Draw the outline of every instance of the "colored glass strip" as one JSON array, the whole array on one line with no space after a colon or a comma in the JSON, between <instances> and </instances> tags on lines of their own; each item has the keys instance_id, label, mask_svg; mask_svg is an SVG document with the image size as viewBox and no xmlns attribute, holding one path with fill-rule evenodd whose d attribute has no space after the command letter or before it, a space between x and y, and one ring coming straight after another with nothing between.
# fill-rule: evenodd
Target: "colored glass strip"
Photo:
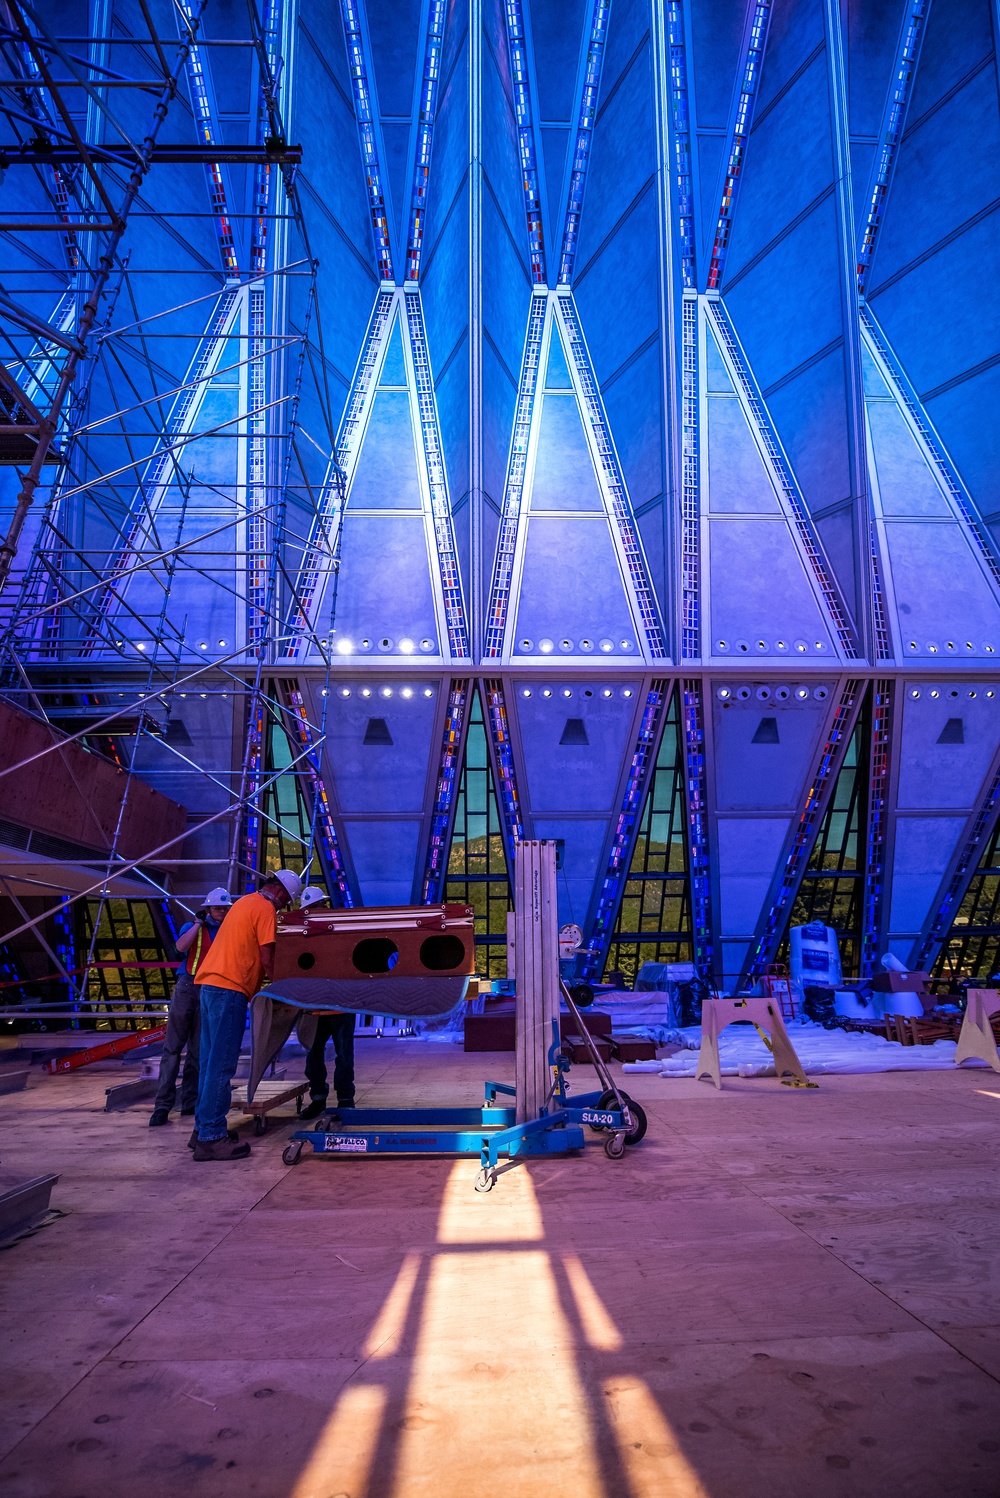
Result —
<instances>
[{"instance_id":1,"label":"colored glass strip","mask_svg":"<svg viewBox=\"0 0 1000 1498\"><path fill-rule=\"evenodd\" d=\"M262 820L258 803L263 774L267 711L263 694L257 691L250 700L245 741L241 794L244 809L243 828L243 869L234 870L233 874L245 890L250 888L253 876L259 869L260 844Z\"/></svg>"},{"instance_id":2,"label":"colored glass strip","mask_svg":"<svg viewBox=\"0 0 1000 1498\"><path fill-rule=\"evenodd\" d=\"M1000 799L1000 770L994 776L977 810L975 819L965 841L947 888L937 908L920 948L913 971L924 971L936 955L935 949L947 938L960 905L969 876L978 867L995 809Z\"/></svg>"},{"instance_id":3,"label":"colored glass strip","mask_svg":"<svg viewBox=\"0 0 1000 1498\"><path fill-rule=\"evenodd\" d=\"M282 682L282 694L285 706L289 710L296 737L304 756L299 763L304 770L309 784L315 829L319 839L321 858L327 877L342 908L354 908L355 901L349 884L322 772L320 753L306 709L302 694L296 681Z\"/></svg>"},{"instance_id":4,"label":"colored glass strip","mask_svg":"<svg viewBox=\"0 0 1000 1498\"><path fill-rule=\"evenodd\" d=\"M559 285L569 285L572 278L577 248L589 157L597 111L603 60L606 46L611 0L594 0L572 168L559 271Z\"/></svg>"},{"instance_id":5,"label":"colored glass strip","mask_svg":"<svg viewBox=\"0 0 1000 1498\"><path fill-rule=\"evenodd\" d=\"M510 601L515 553L524 495L524 482L532 417L539 377L543 334L547 301L544 295L534 294L532 298L520 376L512 437L498 535L496 557L487 616L484 654L485 658L499 658L502 654Z\"/></svg>"},{"instance_id":6,"label":"colored glass strip","mask_svg":"<svg viewBox=\"0 0 1000 1498\"><path fill-rule=\"evenodd\" d=\"M862 306L861 317L863 328L883 367L882 371L897 398L902 401L959 515L963 520L982 559L989 571L995 585L1000 587L1000 564L973 505L928 421L920 402L910 388L901 368L879 325L866 306Z\"/></svg>"},{"instance_id":7,"label":"colored glass strip","mask_svg":"<svg viewBox=\"0 0 1000 1498\"><path fill-rule=\"evenodd\" d=\"M611 501L611 517L616 527L650 656L654 659L664 659L666 654L657 607L623 475L614 446L599 389L574 303L570 296L560 295L555 300L563 325L597 451L605 491Z\"/></svg>"},{"instance_id":8,"label":"colored glass strip","mask_svg":"<svg viewBox=\"0 0 1000 1498\"><path fill-rule=\"evenodd\" d=\"M872 186L872 194L858 251L857 280L859 295L864 295L878 231L883 216L891 171L902 133L912 80L914 75L923 27L929 0L909 0L908 11L903 27L894 71L892 90L883 126Z\"/></svg>"},{"instance_id":9,"label":"colored glass strip","mask_svg":"<svg viewBox=\"0 0 1000 1498\"><path fill-rule=\"evenodd\" d=\"M755 983L773 957L784 931L790 911L811 851L821 814L826 809L827 791L832 785L851 728L855 705L861 686L860 679L849 679L843 687L826 740L800 815L793 843L785 862L780 884L763 923L747 965L746 977Z\"/></svg>"},{"instance_id":10,"label":"colored glass strip","mask_svg":"<svg viewBox=\"0 0 1000 1498\"><path fill-rule=\"evenodd\" d=\"M524 827L517 787L509 725L502 682L498 679L488 679L483 683L500 793L501 806L505 829L508 857L512 867L516 843L524 840Z\"/></svg>"},{"instance_id":11,"label":"colored glass strip","mask_svg":"<svg viewBox=\"0 0 1000 1498\"><path fill-rule=\"evenodd\" d=\"M393 281L393 273L389 224L381 176L376 128L366 63L359 5L354 0L341 0L349 66L367 188L377 267L382 281Z\"/></svg>"},{"instance_id":12,"label":"colored glass strip","mask_svg":"<svg viewBox=\"0 0 1000 1498\"><path fill-rule=\"evenodd\" d=\"M871 977L878 954L879 922L885 882L884 856L888 816L888 803L893 681L884 677L873 683L863 905L861 958L859 974L861 978Z\"/></svg>"},{"instance_id":13,"label":"colored glass strip","mask_svg":"<svg viewBox=\"0 0 1000 1498\"><path fill-rule=\"evenodd\" d=\"M876 528L869 520L871 548L873 625L877 660L890 660L893 655L891 636L887 620L884 590L881 571L881 563L878 549Z\"/></svg>"},{"instance_id":14,"label":"colored glass strip","mask_svg":"<svg viewBox=\"0 0 1000 1498\"><path fill-rule=\"evenodd\" d=\"M699 421L698 356L698 303L694 293L685 293L682 310L682 541L681 554L682 608L681 651L683 659L698 659L701 653L700 569L701 547Z\"/></svg>"},{"instance_id":15,"label":"colored glass strip","mask_svg":"<svg viewBox=\"0 0 1000 1498\"><path fill-rule=\"evenodd\" d=\"M711 973L713 953L711 918L711 896L708 824L707 773L705 746L703 683L697 679L684 679L682 686L684 752L690 888L693 959L700 976L707 979Z\"/></svg>"},{"instance_id":16,"label":"colored glass strip","mask_svg":"<svg viewBox=\"0 0 1000 1498\"><path fill-rule=\"evenodd\" d=\"M521 0L505 0L505 13L513 92L513 100L526 213L531 278L534 284L545 285L547 278L540 189L536 157L530 88L528 58Z\"/></svg>"},{"instance_id":17,"label":"colored glass strip","mask_svg":"<svg viewBox=\"0 0 1000 1498\"><path fill-rule=\"evenodd\" d=\"M733 209L739 180L744 164L771 9L770 0L757 0L747 38L740 93L738 100L725 180L707 280L707 288L711 291L720 287L723 264L731 230Z\"/></svg>"},{"instance_id":18,"label":"colored glass strip","mask_svg":"<svg viewBox=\"0 0 1000 1498\"><path fill-rule=\"evenodd\" d=\"M430 166L446 17L446 0L430 0L421 89L414 175L411 199L406 265L407 281L417 281L419 274L421 252L427 208Z\"/></svg>"},{"instance_id":19,"label":"colored glass strip","mask_svg":"<svg viewBox=\"0 0 1000 1498\"><path fill-rule=\"evenodd\" d=\"M221 144L218 127L213 116L206 73L199 47L192 42L188 52L187 69L191 103L199 136L208 145ZM239 270L236 256L233 230L229 215L224 180L219 162L210 162L206 166L212 210L217 219L217 230L224 269L230 276L238 276ZM194 8L185 0L178 0L179 7L190 28L195 22Z\"/></svg>"},{"instance_id":20,"label":"colored glass strip","mask_svg":"<svg viewBox=\"0 0 1000 1498\"><path fill-rule=\"evenodd\" d=\"M713 300L706 305L714 327L726 349L756 423L794 522L800 543L822 595L845 658L855 659L857 652L852 630L821 551L809 516L778 439L763 399L757 389L727 313L721 302Z\"/></svg>"},{"instance_id":21,"label":"colored glass strip","mask_svg":"<svg viewBox=\"0 0 1000 1498\"><path fill-rule=\"evenodd\" d=\"M469 656L469 643L453 522L448 492L434 388L419 291L406 291L405 304L415 378L422 439L430 497L439 570L450 650L453 656L463 658Z\"/></svg>"},{"instance_id":22,"label":"colored glass strip","mask_svg":"<svg viewBox=\"0 0 1000 1498\"><path fill-rule=\"evenodd\" d=\"M423 904L441 903L447 872L449 835L458 779L461 743L470 685L469 679L451 681L439 763L434 804L421 898Z\"/></svg>"},{"instance_id":23,"label":"colored glass strip","mask_svg":"<svg viewBox=\"0 0 1000 1498\"><path fill-rule=\"evenodd\" d=\"M629 866L636 828L642 812L644 795L655 753L661 720L668 696L669 682L657 678L648 690L606 870L602 883L581 969L583 978L596 978L602 973L605 956L613 931Z\"/></svg>"},{"instance_id":24,"label":"colored glass strip","mask_svg":"<svg viewBox=\"0 0 1000 1498\"><path fill-rule=\"evenodd\" d=\"M263 39L269 77L261 80L258 97L257 141L264 146L271 131L269 99L279 74L283 0L267 0L264 18ZM255 168L253 206L254 215L251 254L252 271L261 275L266 269L268 223L273 175L276 169L269 161L259 161Z\"/></svg>"},{"instance_id":25,"label":"colored glass strip","mask_svg":"<svg viewBox=\"0 0 1000 1498\"><path fill-rule=\"evenodd\" d=\"M668 0L666 15L671 99L672 137L674 161L674 179L677 202L677 232L682 283L685 288L695 288L695 265L693 191L690 114L688 99L683 5L680 0Z\"/></svg>"},{"instance_id":26,"label":"colored glass strip","mask_svg":"<svg viewBox=\"0 0 1000 1498\"><path fill-rule=\"evenodd\" d=\"M251 653L263 650L269 635L268 600L271 563L267 517L267 461L266 414L262 410L266 402L266 329L265 292L261 286L252 286L249 291L248 320L248 371L245 530L246 560L246 647Z\"/></svg>"}]
</instances>

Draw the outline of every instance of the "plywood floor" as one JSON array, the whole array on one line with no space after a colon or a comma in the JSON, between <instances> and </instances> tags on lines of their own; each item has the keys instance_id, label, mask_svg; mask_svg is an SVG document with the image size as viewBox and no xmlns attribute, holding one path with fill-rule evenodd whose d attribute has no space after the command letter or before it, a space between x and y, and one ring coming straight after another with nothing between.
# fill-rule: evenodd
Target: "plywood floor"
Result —
<instances>
[{"instance_id":1,"label":"plywood floor","mask_svg":"<svg viewBox=\"0 0 1000 1498\"><path fill-rule=\"evenodd\" d=\"M67 1215L0 1254L0 1498L526 1498L557 1493L582 1498L993 1498L1000 1494L1000 1220L997 1189L1000 1079L985 1071L823 1078L818 1091L790 1091L767 1079L727 1081L723 1094L696 1082L637 1076L628 1082L651 1116L648 1140L615 1163L598 1146L577 1157L513 1169L487 1197L473 1193L474 1162L312 1159L288 1170L280 1161L286 1126L255 1141L250 1162L195 1165L185 1147L188 1120L150 1132L145 1107L105 1116L104 1087L131 1074L119 1067L33 1079L28 1092L0 1098L0 1157L5 1174L61 1173L52 1201ZM477 1103L483 1079L510 1080L513 1059L403 1041L358 1044L359 1103Z\"/></svg>"}]
</instances>

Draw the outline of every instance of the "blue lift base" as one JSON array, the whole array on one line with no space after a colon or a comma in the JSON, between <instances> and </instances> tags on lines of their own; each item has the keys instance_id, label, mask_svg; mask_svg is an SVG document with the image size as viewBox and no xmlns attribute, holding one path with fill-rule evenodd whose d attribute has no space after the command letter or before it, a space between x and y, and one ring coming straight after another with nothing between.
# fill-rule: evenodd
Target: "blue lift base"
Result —
<instances>
[{"instance_id":1,"label":"blue lift base","mask_svg":"<svg viewBox=\"0 0 1000 1498\"><path fill-rule=\"evenodd\" d=\"M328 1127L295 1131L282 1155L285 1164L296 1165L307 1143L315 1154L366 1156L376 1155L479 1156L481 1167L476 1183L477 1192L492 1190L500 1160L565 1154L582 1150L586 1143L585 1126L605 1136L604 1149L609 1158L622 1158L627 1143L642 1138L647 1123L642 1109L615 1087L587 1032L571 995L563 985L564 997L584 1032L603 1091L581 1094L570 1105L565 1075L570 1064L561 1050L558 1021L553 1023L553 1038L547 1059L553 1081L548 1100L537 1118L517 1124L515 1108L497 1101L516 1098L516 1089L505 1083L487 1082L482 1108L342 1109L331 1115Z\"/></svg>"},{"instance_id":2,"label":"blue lift base","mask_svg":"<svg viewBox=\"0 0 1000 1498\"><path fill-rule=\"evenodd\" d=\"M558 1155L584 1149L586 1141L584 1126L607 1133L609 1141L621 1140L621 1148L607 1151L617 1158L623 1153L625 1125L621 1112L598 1106L604 1094L597 1092L576 1097L571 1106L564 1102L545 1109L537 1119L517 1125L514 1107L497 1106L498 1095L514 1096L514 1089L500 1083L488 1083L482 1108L340 1109L327 1126L295 1131L283 1155L287 1164L297 1163L307 1143L315 1155L370 1155L479 1156L482 1168L479 1189L489 1189L483 1178L488 1174L491 1187L500 1158Z\"/></svg>"}]
</instances>

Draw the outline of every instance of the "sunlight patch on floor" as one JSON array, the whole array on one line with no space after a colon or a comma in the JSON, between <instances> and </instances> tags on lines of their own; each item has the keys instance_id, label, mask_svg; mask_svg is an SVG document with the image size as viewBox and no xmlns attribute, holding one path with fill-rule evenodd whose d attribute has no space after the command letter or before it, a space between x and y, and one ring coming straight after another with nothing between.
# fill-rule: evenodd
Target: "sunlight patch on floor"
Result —
<instances>
[{"instance_id":1,"label":"sunlight patch on floor","mask_svg":"<svg viewBox=\"0 0 1000 1498\"><path fill-rule=\"evenodd\" d=\"M351 1385L342 1392L305 1469L289 1498L330 1498L334 1494L348 1495L352 1498L362 1498L367 1493L373 1460L380 1434L387 1395L384 1389L369 1385Z\"/></svg>"}]
</instances>

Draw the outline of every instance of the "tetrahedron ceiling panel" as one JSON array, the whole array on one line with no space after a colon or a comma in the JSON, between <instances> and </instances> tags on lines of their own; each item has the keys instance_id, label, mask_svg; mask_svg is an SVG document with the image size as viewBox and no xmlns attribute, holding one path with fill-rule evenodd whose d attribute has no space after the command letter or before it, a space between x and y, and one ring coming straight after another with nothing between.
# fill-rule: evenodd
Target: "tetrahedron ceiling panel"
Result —
<instances>
[{"instance_id":1,"label":"tetrahedron ceiling panel","mask_svg":"<svg viewBox=\"0 0 1000 1498\"><path fill-rule=\"evenodd\" d=\"M349 471L336 592L329 588L325 608L334 611L330 624L335 650L352 657L373 653L388 656L436 655L446 648L433 516L428 488L412 359L403 308L399 305L382 336L374 391L366 401L363 434Z\"/></svg>"},{"instance_id":2,"label":"tetrahedron ceiling panel","mask_svg":"<svg viewBox=\"0 0 1000 1498\"><path fill-rule=\"evenodd\" d=\"M625 578L617 518L598 472L594 414L584 406L582 381L590 372L576 370L555 310L556 297L550 296L546 309L533 297L533 316L540 333L539 363L543 373L524 407L528 414L524 486L517 510L506 653L515 658L546 657L554 653L580 658L604 655L641 657L644 643Z\"/></svg>"},{"instance_id":3,"label":"tetrahedron ceiling panel","mask_svg":"<svg viewBox=\"0 0 1000 1498\"><path fill-rule=\"evenodd\" d=\"M835 657L839 654L838 632L826 606L814 538L807 534L804 513L788 496L773 459L773 443L760 424L745 369L737 365L716 334L715 313L705 315L705 448L702 465L703 551L707 558L709 604L708 639L702 650L706 656L726 658L749 655L798 658Z\"/></svg>"},{"instance_id":4,"label":"tetrahedron ceiling panel","mask_svg":"<svg viewBox=\"0 0 1000 1498\"><path fill-rule=\"evenodd\" d=\"M873 511L883 550L886 589L900 658L939 658L988 659L1000 652L1000 597L996 584L996 564L984 546L985 526L970 523L970 506L956 493L947 473L938 463L875 339L869 335L862 344L870 481Z\"/></svg>"}]
</instances>

